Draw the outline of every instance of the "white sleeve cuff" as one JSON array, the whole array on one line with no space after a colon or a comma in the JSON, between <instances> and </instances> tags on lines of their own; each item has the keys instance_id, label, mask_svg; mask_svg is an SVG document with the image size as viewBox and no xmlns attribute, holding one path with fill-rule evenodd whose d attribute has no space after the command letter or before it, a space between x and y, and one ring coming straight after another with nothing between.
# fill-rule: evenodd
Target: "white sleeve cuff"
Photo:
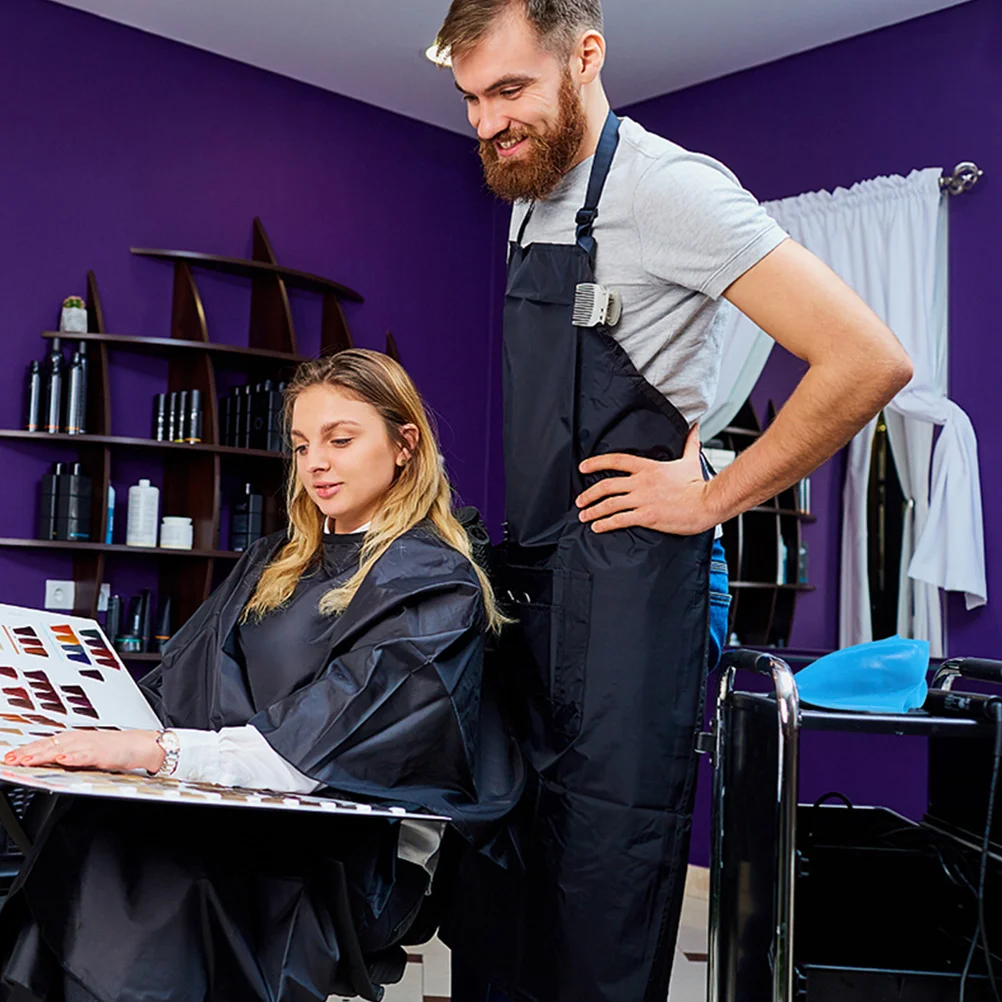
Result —
<instances>
[{"instance_id":1,"label":"white sleeve cuff","mask_svg":"<svg viewBox=\"0 0 1002 1002\"><path fill-rule=\"evenodd\" d=\"M254 726L224 728L218 732L192 729L171 729L178 736L180 748L174 779L205 782L223 786L291 793L311 793L322 785L299 771L278 754Z\"/></svg>"}]
</instances>

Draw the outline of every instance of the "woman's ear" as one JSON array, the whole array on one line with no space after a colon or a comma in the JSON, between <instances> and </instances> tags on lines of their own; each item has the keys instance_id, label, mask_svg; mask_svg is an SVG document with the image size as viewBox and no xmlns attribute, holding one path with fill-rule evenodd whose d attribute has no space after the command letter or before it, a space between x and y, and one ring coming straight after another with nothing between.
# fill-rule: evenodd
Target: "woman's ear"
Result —
<instances>
[{"instance_id":1,"label":"woman's ear","mask_svg":"<svg viewBox=\"0 0 1002 1002\"><path fill-rule=\"evenodd\" d=\"M417 447L420 437L420 432L417 426L413 424L404 424L399 430L405 444L400 447L396 462L397 466L402 467L406 465L412 457Z\"/></svg>"}]
</instances>

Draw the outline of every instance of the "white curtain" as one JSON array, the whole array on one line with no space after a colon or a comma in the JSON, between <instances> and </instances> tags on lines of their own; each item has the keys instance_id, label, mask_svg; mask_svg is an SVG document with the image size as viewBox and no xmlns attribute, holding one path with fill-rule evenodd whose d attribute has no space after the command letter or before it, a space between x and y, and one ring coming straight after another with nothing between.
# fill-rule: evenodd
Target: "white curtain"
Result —
<instances>
[{"instance_id":1,"label":"white curtain","mask_svg":"<svg viewBox=\"0 0 1002 1002\"><path fill-rule=\"evenodd\" d=\"M898 627L902 635L929 640L935 657L945 650L940 589L964 592L969 610L986 602L983 523L976 437L968 416L947 397L947 208L939 188L939 169L926 169L904 177L882 177L831 193L819 192L765 204L766 210L797 240L832 267L899 337L915 364L915 377L887 408L889 440L901 483L909 502L904 532ZM840 599L840 646L872 640L867 567L866 498L875 425L872 421L850 444L844 493ZM729 366L710 414L717 421L704 424L704 437L728 423L746 398L768 355L761 332L735 309L725 314L724 353ZM942 428L933 448L933 426Z\"/></svg>"},{"instance_id":2,"label":"white curtain","mask_svg":"<svg viewBox=\"0 0 1002 1002\"><path fill-rule=\"evenodd\" d=\"M703 442L709 441L729 425L749 396L764 368L775 342L729 302L722 300L715 322L722 328L722 363L716 396L707 413L700 421L700 437Z\"/></svg>"}]
</instances>

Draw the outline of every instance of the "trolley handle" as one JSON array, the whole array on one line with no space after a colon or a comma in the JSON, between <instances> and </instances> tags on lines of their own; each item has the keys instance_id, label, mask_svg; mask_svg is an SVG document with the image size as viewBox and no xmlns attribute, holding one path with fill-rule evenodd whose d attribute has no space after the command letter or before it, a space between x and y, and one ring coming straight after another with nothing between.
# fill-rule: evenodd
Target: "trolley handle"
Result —
<instances>
[{"instance_id":1,"label":"trolley handle","mask_svg":"<svg viewBox=\"0 0 1002 1002\"><path fill-rule=\"evenodd\" d=\"M744 649L736 649L725 652L720 661L721 697L725 702L731 691L737 670L746 670L771 678L780 711L781 719L791 723L797 720L799 715L799 698L793 672L788 663L782 659L770 653Z\"/></svg>"},{"instance_id":2,"label":"trolley handle","mask_svg":"<svg viewBox=\"0 0 1002 1002\"><path fill-rule=\"evenodd\" d=\"M719 670L723 673L730 669L745 670L768 676L772 674L776 660L769 655L758 651L743 649L735 649L724 652L720 659Z\"/></svg>"},{"instance_id":3,"label":"trolley handle","mask_svg":"<svg viewBox=\"0 0 1002 1002\"><path fill-rule=\"evenodd\" d=\"M936 674L933 684L933 688L949 688L955 678L959 676L964 678L998 684L1002 685L1002 661L979 658L969 657L965 658L954 658L943 662Z\"/></svg>"}]
</instances>

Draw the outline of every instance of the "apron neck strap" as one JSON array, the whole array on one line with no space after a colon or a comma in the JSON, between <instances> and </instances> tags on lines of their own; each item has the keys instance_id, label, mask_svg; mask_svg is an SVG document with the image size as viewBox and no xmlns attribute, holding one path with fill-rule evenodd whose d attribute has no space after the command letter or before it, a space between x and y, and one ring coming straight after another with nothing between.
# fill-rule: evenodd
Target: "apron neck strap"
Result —
<instances>
[{"instance_id":1,"label":"apron neck strap","mask_svg":"<svg viewBox=\"0 0 1002 1002\"><path fill-rule=\"evenodd\" d=\"M516 243L521 247L527 227L532 217L536 203L532 201L529 206L524 217L516 238Z\"/></svg>"},{"instance_id":2,"label":"apron neck strap","mask_svg":"<svg viewBox=\"0 0 1002 1002\"><path fill-rule=\"evenodd\" d=\"M578 211L576 218L577 229L576 236L577 243L590 254L595 251L595 241L592 232L595 221L598 215L598 207L619 141L620 120L610 108L598 145L592 167L586 199L584 207Z\"/></svg>"}]
</instances>

